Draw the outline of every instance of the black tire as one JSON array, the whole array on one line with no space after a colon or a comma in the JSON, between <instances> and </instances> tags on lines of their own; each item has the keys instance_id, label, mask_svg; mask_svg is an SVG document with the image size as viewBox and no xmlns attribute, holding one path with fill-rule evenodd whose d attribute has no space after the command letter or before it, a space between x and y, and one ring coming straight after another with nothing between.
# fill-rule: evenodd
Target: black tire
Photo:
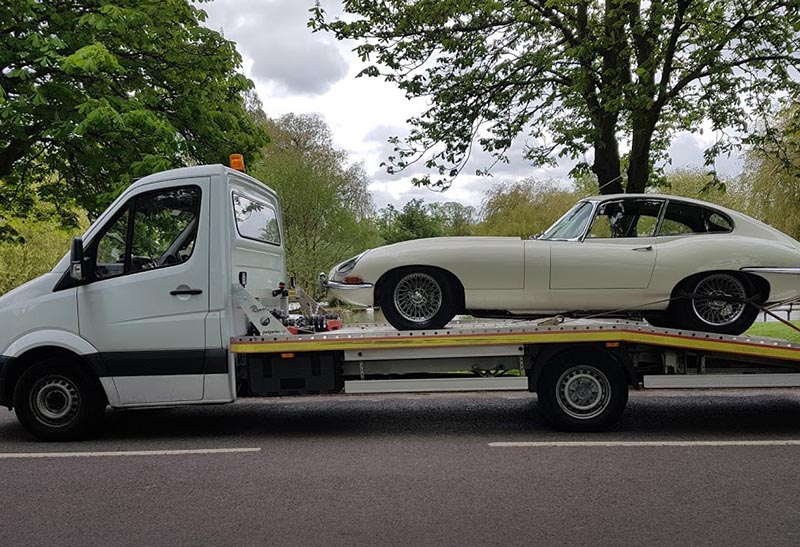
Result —
<instances>
[{"instance_id":1,"label":"black tire","mask_svg":"<svg viewBox=\"0 0 800 547\"><path fill-rule=\"evenodd\" d=\"M537 384L537 394L540 406L549 425L556 430L582 432L606 430L616 423L625 409L628 398L628 384L623 369L609 354L600 349L566 351L555 355L545 364Z\"/></svg>"},{"instance_id":2,"label":"black tire","mask_svg":"<svg viewBox=\"0 0 800 547\"><path fill-rule=\"evenodd\" d=\"M682 283L675 292L676 299L670 305L670 320L679 328L718 334L737 335L746 331L754 322L758 315L758 308L750 304L721 301L715 301L711 298L701 299L681 296L699 294L712 294L716 291L723 295L744 300L757 299L759 295L754 285L747 276L728 272L715 272L692 278Z\"/></svg>"},{"instance_id":3,"label":"black tire","mask_svg":"<svg viewBox=\"0 0 800 547\"><path fill-rule=\"evenodd\" d=\"M105 396L96 378L87 370L76 363L59 358L49 358L34 364L23 373L14 391L13 405L19 421L25 429L39 439L47 441L70 441L84 439L95 433L102 420L106 404Z\"/></svg>"},{"instance_id":4,"label":"black tire","mask_svg":"<svg viewBox=\"0 0 800 547\"><path fill-rule=\"evenodd\" d=\"M439 329L445 326L457 313L460 299L457 289L444 273L437 269L422 267L400 269L390 273L382 285L379 298L379 304L388 322L398 330L408 330ZM415 304L411 299L416 295L419 301Z\"/></svg>"}]
</instances>

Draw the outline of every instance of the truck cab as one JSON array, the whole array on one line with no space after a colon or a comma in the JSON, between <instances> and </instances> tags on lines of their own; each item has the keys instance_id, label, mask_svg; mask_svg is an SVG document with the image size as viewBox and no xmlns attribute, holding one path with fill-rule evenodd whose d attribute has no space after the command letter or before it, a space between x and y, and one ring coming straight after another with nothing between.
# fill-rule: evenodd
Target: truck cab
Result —
<instances>
[{"instance_id":1,"label":"truck cab","mask_svg":"<svg viewBox=\"0 0 800 547\"><path fill-rule=\"evenodd\" d=\"M232 300L231 285L247 278L247 290L262 302L270 302L274 288L287 279L280 202L275 192L248 175L218 164L170 170L143 178L128 187L94 223L53 270L0 297L0 404L14 409L27 429L49 438L72 438L77 431L89 428L107 404L114 407L233 402L236 397L234 357L229 351L230 338L246 334L248 321Z\"/></svg>"}]
</instances>

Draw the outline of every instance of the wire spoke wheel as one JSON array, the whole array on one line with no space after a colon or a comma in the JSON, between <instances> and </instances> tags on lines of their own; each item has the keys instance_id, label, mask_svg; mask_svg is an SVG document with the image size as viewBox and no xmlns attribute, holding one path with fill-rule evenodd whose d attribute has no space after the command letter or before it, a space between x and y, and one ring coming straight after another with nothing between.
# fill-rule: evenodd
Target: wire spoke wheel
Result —
<instances>
[{"instance_id":1,"label":"wire spoke wheel","mask_svg":"<svg viewBox=\"0 0 800 547\"><path fill-rule=\"evenodd\" d=\"M416 323L423 323L432 319L442 307L443 297L442 289L437 280L427 273L417 272L403 276L395 286L393 293L394 306L399 314L408 321Z\"/></svg>"},{"instance_id":2,"label":"wire spoke wheel","mask_svg":"<svg viewBox=\"0 0 800 547\"><path fill-rule=\"evenodd\" d=\"M737 321L745 311L747 305L744 301L747 297L747 292L743 283L733 275L727 274L715 274L704 278L696 285L692 299L692 309L697 318L706 324L715 327L722 327L730 325Z\"/></svg>"},{"instance_id":3,"label":"wire spoke wheel","mask_svg":"<svg viewBox=\"0 0 800 547\"><path fill-rule=\"evenodd\" d=\"M557 401L562 411L571 417L580 420L588 420L596 417L603 413L611 401L611 387L607 376L601 371L591 365L579 365L568 369L561 375L556 384L557 396Z\"/></svg>"}]
</instances>

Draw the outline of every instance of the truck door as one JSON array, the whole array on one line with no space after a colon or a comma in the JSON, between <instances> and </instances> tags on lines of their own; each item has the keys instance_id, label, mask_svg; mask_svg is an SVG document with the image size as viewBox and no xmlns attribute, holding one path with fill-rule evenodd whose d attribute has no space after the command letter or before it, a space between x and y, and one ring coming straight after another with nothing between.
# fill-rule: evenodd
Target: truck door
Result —
<instances>
[{"instance_id":1,"label":"truck door","mask_svg":"<svg viewBox=\"0 0 800 547\"><path fill-rule=\"evenodd\" d=\"M102 363L114 381L123 404L193 401L202 399L205 352L205 320L209 310L209 178L193 178L144 186L121 206L86 247L87 266L90 270L88 283L78 287L78 309L80 334L99 350Z\"/></svg>"}]
</instances>

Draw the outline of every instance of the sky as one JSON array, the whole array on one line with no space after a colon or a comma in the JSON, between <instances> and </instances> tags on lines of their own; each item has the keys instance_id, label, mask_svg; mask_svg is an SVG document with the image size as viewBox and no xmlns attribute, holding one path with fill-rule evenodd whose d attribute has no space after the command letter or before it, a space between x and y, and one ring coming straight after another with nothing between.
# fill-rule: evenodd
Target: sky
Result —
<instances>
[{"instance_id":1,"label":"sky","mask_svg":"<svg viewBox=\"0 0 800 547\"><path fill-rule=\"evenodd\" d=\"M319 113L331 128L336 146L348 152L351 161L363 163L372 181L369 187L378 208L391 204L399 208L412 198L423 198L426 202L453 201L479 208L485 191L493 185L530 177L540 180L552 179L567 184L572 163L566 160L553 167L533 167L522 158L524 139L518 138L511 150L508 164L495 166L491 177L478 177L469 173L489 165L487 154L478 154L445 193L412 186L408 174L388 175L380 165L393 150L387 138L409 134L407 119L422 112L425 104L419 100L409 100L395 85L378 78L356 77L364 65L353 51L356 42L338 41L329 34L312 32L307 26L314 0L214 0L200 5L208 14L206 25L236 42L243 59L244 72L254 83L267 115L274 118L287 113ZM678 134L668 151L672 163L670 169L703 166L703 152L716 139L712 131ZM734 176L742 170L740 157L721 157L714 166L722 176ZM323 0L322 5L331 16L341 12L340 3L335 0Z\"/></svg>"}]
</instances>

